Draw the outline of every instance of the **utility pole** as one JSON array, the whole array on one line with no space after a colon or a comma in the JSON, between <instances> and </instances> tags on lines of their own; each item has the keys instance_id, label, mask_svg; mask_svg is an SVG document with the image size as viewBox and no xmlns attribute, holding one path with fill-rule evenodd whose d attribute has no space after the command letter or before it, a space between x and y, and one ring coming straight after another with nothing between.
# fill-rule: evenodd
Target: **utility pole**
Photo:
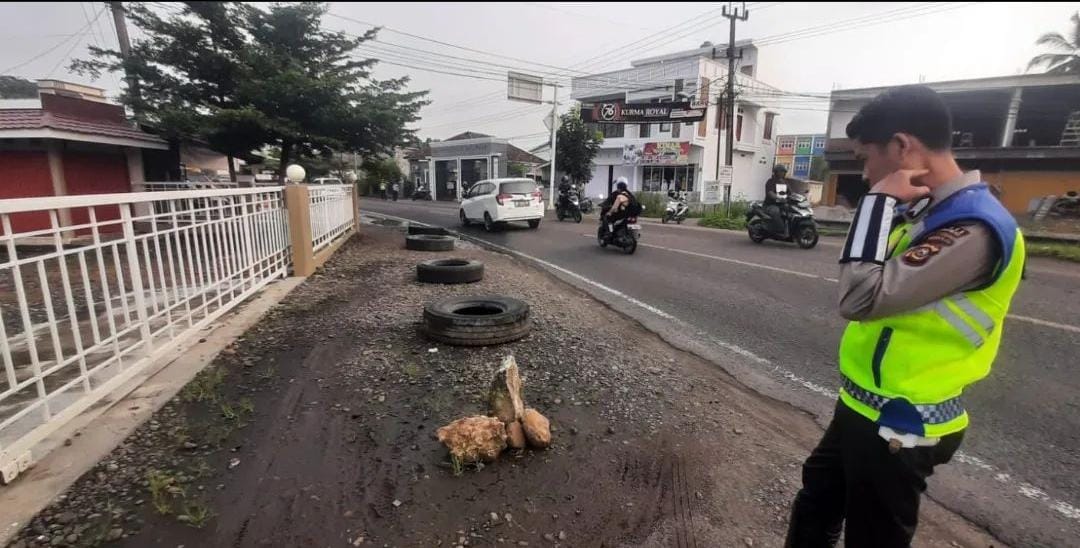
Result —
<instances>
[{"instance_id":1,"label":"utility pole","mask_svg":"<svg viewBox=\"0 0 1080 548\"><path fill-rule=\"evenodd\" d=\"M555 193L554 191L556 183L556 140L558 124L559 120L557 111L558 103L557 95L558 91L558 84L552 85L553 93L550 134L550 170L549 201L548 209L555 209Z\"/></svg>"},{"instance_id":2,"label":"utility pole","mask_svg":"<svg viewBox=\"0 0 1080 548\"><path fill-rule=\"evenodd\" d=\"M736 57L735 42L737 21L746 21L748 17L748 12L743 1L741 9L735 7L732 1L727 6L723 6L722 15L729 20L730 31L727 55L728 61L728 73L725 92L726 97L725 112L727 136L726 143L726 165L733 166L733 148L735 133L734 120L736 105L735 79L736 75L735 66Z\"/></svg>"},{"instance_id":3,"label":"utility pole","mask_svg":"<svg viewBox=\"0 0 1080 548\"><path fill-rule=\"evenodd\" d=\"M133 73L128 65L131 58L131 47L126 25L125 10L121 1L108 1L114 21L117 34L117 38L125 68L126 77L128 84L128 90L132 99L132 110L136 117L139 118L139 106L141 102L141 95L139 90L138 79Z\"/></svg>"}]
</instances>

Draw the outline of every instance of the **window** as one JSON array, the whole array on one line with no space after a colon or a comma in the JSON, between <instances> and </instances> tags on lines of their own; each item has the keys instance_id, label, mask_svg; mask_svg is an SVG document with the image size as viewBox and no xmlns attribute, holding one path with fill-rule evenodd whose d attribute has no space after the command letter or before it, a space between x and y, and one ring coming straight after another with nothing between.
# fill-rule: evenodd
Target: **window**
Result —
<instances>
[{"instance_id":1,"label":"window","mask_svg":"<svg viewBox=\"0 0 1080 548\"><path fill-rule=\"evenodd\" d=\"M604 138L620 138L624 136L624 124L596 123L591 123L586 123L587 129L591 132L600 132Z\"/></svg>"},{"instance_id":2,"label":"window","mask_svg":"<svg viewBox=\"0 0 1080 548\"><path fill-rule=\"evenodd\" d=\"M644 179L643 190L647 192L666 192L670 190L690 192L694 190L694 180L697 169L697 165L692 164L685 166L643 166Z\"/></svg>"},{"instance_id":3,"label":"window","mask_svg":"<svg viewBox=\"0 0 1080 548\"><path fill-rule=\"evenodd\" d=\"M773 136L775 113L766 113L765 120L763 139L771 141Z\"/></svg>"},{"instance_id":4,"label":"window","mask_svg":"<svg viewBox=\"0 0 1080 548\"><path fill-rule=\"evenodd\" d=\"M793 154L795 146L795 138L790 136L782 136L784 137L779 137L778 144L779 153L784 154Z\"/></svg>"},{"instance_id":5,"label":"window","mask_svg":"<svg viewBox=\"0 0 1080 548\"><path fill-rule=\"evenodd\" d=\"M736 141L742 141L742 132L744 115L742 107L740 108L737 114L736 120L735 131L735 137Z\"/></svg>"},{"instance_id":6,"label":"window","mask_svg":"<svg viewBox=\"0 0 1080 548\"><path fill-rule=\"evenodd\" d=\"M681 136L681 124L677 123L673 123L671 127L671 134L673 138L677 138Z\"/></svg>"},{"instance_id":7,"label":"window","mask_svg":"<svg viewBox=\"0 0 1080 548\"><path fill-rule=\"evenodd\" d=\"M650 137L651 133L651 124L639 124L639 137L645 138Z\"/></svg>"},{"instance_id":8,"label":"window","mask_svg":"<svg viewBox=\"0 0 1080 548\"><path fill-rule=\"evenodd\" d=\"M508 194L529 194L535 191L536 187L535 183L526 181L516 181L512 182L502 183L500 192Z\"/></svg>"},{"instance_id":9,"label":"window","mask_svg":"<svg viewBox=\"0 0 1080 548\"><path fill-rule=\"evenodd\" d=\"M663 133L666 132L670 132L671 130L671 124L669 123L662 123L661 122L659 131Z\"/></svg>"}]
</instances>

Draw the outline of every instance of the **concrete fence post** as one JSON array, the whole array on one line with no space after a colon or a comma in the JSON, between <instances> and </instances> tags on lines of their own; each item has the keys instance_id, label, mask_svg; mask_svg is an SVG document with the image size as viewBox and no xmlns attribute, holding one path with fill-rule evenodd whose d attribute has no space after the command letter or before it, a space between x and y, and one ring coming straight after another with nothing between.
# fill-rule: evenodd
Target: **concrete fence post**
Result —
<instances>
[{"instance_id":1,"label":"concrete fence post","mask_svg":"<svg viewBox=\"0 0 1080 548\"><path fill-rule=\"evenodd\" d=\"M353 231L358 234L360 226L359 199L358 188L356 184L352 184L351 187L352 207L353 217Z\"/></svg>"},{"instance_id":2,"label":"concrete fence post","mask_svg":"<svg viewBox=\"0 0 1080 548\"><path fill-rule=\"evenodd\" d=\"M311 222L309 188L305 185L285 185L284 194L292 253L293 276L307 277L314 273L315 267Z\"/></svg>"}]
</instances>

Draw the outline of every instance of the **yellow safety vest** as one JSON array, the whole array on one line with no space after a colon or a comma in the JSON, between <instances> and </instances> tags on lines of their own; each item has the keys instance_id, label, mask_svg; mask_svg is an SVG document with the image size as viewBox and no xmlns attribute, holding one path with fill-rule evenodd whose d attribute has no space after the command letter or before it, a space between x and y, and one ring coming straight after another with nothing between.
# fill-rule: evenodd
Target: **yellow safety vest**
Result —
<instances>
[{"instance_id":1,"label":"yellow safety vest","mask_svg":"<svg viewBox=\"0 0 1080 548\"><path fill-rule=\"evenodd\" d=\"M844 385L839 397L849 407L871 420L900 431L928 437L939 437L963 430L970 420L959 399L965 387L985 377L989 372L1001 342L1004 321L1023 274L1025 255L1024 240L1014 220L986 190L984 185L975 185L956 199L950 198L930 211L925 220L915 224L901 222L890 233L888 258L898 256L931 232L956 221L983 221L991 228L1001 245L1001 257L992 282L984 287L954 294L918 309L870 321L852 321L846 328L840 344L839 361Z\"/></svg>"}]
</instances>

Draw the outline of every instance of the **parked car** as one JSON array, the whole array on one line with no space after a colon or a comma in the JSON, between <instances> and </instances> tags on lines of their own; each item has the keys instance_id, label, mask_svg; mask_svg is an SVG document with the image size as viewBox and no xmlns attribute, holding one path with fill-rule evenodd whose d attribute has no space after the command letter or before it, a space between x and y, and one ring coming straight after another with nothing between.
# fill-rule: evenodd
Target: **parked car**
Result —
<instances>
[{"instance_id":1,"label":"parked car","mask_svg":"<svg viewBox=\"0 0 1080 548\"><path fill-rule=\"evenodd\" d=\"M312 184L340 185L344 184L340 178L334 178L325 177L323 178L317 178L312 180Z\"/></svg>"},{"instance_id":2,"label":"parked car","mask_svg":"<svg viewBox=\"0 0 1080 548\"><path fill-rule=\"evenodd\" d=\"M502 179L483 180L473 184L463 196L459 213L463 226L468 226L474 222L482 222L486 231L493 231L499 225L509 222L526 221L531 229L538 228L544 215L544 204L543 195L535 181L525 178L508 178Z\"/></svg>"}]
</instances>

